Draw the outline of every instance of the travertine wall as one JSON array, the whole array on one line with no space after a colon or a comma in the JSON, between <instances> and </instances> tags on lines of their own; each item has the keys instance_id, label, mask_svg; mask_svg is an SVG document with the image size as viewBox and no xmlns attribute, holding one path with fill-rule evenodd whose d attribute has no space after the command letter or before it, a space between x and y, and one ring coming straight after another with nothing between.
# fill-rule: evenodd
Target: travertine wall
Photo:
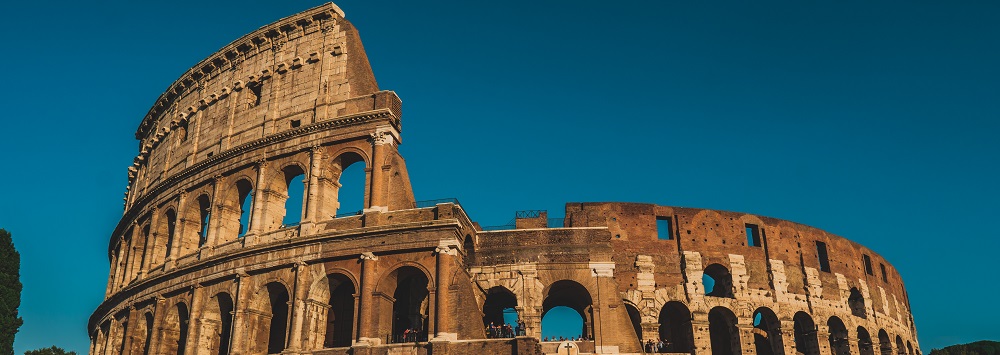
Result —
<instances>
[{"instance_id":1,"label":"travertine wall","mask_svg":"<svg viewBox=\"0 0 1000 355\"><path fill-rule=\"evenodd\" d=\"M91 354L432 354L642 353L644 340L666 338L670 351L687 353L836 354L919 354L915 331L902 279L891 265L866 247L814 228L771 218L731 212L625 203L570 203L560 224L552 226L545 213L524 213L509 227L487 230L472 222L457 200L415 201L399 146L401 142L401 102L393 91L379 91L357 32L335 5L327 4L275 22L234 42L187 71L156 102L135 133L141 148L131 168L124 215L111 236L108 252L110 267L106 298L90 319ZM582 342L542 342L541 321L546 312L561 305L576 310L584 321ZM525 335L512 339L487 339L484 324L510 305L526 325ZM340 195L344 189L364 190L364 211L342 211ZM364 166L365 186L341 186L340 175L353 163ZM816 242L825 243L830 270L822 269ZM287 207L301 204L301 214L286 223ZM760 245L748 245L747 228L754 225ZM702 281L706 272L719 280L709 293ZM291 188L302 188L302 201L291 201ZM289 185L294 177L302 177L302 186Z\"/></svg>"}]
</instances>

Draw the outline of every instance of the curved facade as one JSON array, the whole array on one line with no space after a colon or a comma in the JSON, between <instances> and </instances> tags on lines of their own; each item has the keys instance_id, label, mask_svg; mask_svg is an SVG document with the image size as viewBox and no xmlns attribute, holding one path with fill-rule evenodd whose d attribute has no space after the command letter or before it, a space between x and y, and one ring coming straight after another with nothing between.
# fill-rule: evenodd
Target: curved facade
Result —
<instances>
[{"instance_id":1,"label":"curved facade","mask_svg":"<svg viewBox=\"0 0 1000 355\"><path fill-rule=\"evenodd\" d=\"M284 19L242 37L191 68L157 100L135 133L141 148L130 169L124 214L111 237L108 252L111 267L105 300L90 318L91 354L429 354L644 353L649 341L663 339L665 352L707 354L920 354L906 292L897 271L879 255L861 245L814 228L786 221L742 213L630 203L567 203L564 219L548 219L546 211L520 211L511 225L485 228L472 221L457 200L415 201L401 154L401 102L394 92L379 90L357 31L334 4L327 4ZM574 309L582 321L580 341L549 341L542 336L542 318L555 307ZM503 322L505 312L515 311L524 325L522 336L497 337L486 325ZM363 211L343 211L340 196L363 195ZM350 167L363 176L363 184L342 183L341 175Z\"/></svg>"}]
</instances>

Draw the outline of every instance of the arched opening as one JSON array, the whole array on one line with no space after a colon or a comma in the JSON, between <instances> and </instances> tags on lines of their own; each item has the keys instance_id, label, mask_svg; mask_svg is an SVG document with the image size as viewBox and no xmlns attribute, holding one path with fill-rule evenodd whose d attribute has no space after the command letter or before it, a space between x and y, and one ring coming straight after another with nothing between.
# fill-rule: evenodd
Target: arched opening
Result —
<instances>
[{"instance_id":1,"label":"arched opening","mask_svg":"<svg viewBox=\"0 0 1000 355\"><path fill-rule=\"evenodd\" d=\"M483 322L486 332L487 338L502 338L513 337L514 329L517 325L518 315L515 307L517 307L517 300L515 295L504 287L497 286L488 289L486 299L483 308ZM511 327L508 332L506 328L507 324Z\"/></svg>"},{"instance_id":2,"label":"arched opening","mask_svg":"<svg viewBox=\"0 0 1000 355\"><path fill-rule=\"evenodd\" d=\"M881 355L893 355L892 344L890 339L887 333L884 329L880 329L878 335L880 350Z\"/></svg>"},{"instance_id":3,"label":"arched opening","mask_svg":"<svg viewBox=\"0 0 1000 355\"><path fill-rule=\"evenodd\" d=\"M577 282L569 280L559 280L549 286L542 304L543 308L542 313L541 331L543 337L571 339L576 338L593 339L593 302L589 290Z\"/></svg>"},{"instance_id":4,"label":"arched opening","mask_svg":"<svg viewBox=\"0 0 1000 355\"><path fill-rule=\"evenodd\" d=\"M770 309L765 307L760 307L754 312L752 321L755 347L758 355L784 355L784 348L780 326L780 322L774 312Z\"/></svg>"},{"instance_id":5,"label":"arched opening","mask_svg":"<svg viewBox=\"0 0 1000 355\"><path fill-rule=\"evenodd\" d=\"M729 298L734 298L732 276L727 268L719 264L710 264L704 271L703 276L703 280L706 296L722 297Z\"/></svg>"},{"instance_id":6,"label":"arched opening","mask_svg":"<svg viewBox=\"0 0 1000 355\"><path fill-rule=\"evenodd\" d=\"M691 323L692 318L689 310L683 303L676 301L669 301L661 309L658 319L659 324L658 331L659 339L666 341L666 351L674 353L693 353L694 344L693 335L693 331Z\"/></svg>"},{"instance_id":7,"label":"arched opening","mask_svg":"<svg viewBox=\"0 0 1000 355\"><path fill-rule=\"evenodd\" d=\"M908 353L910 355L915 355L914 352L914 348L913 350L912 343L909 341L906 342Z\"/></svg>"},{"instance_id":8,"label":"arched opening","mask_svg":"<svg viewBox=\"0 0 1000 355\"><path fill-rule=\"evenodd\" d=\"M362 157L356 153L345 153L336 158L333 163L332 169L334 172L337 183L336 188L336 198L338 203L337 214L342 215L355 212L359 212L366 208L365 202L368 189L365 163Z\"/></svg>"},{"instance_id":9,"label":"arched opening","mask_svg":"<svg viewBox=\"0 0 1000 355\"><path fill-rule=\"evenodd\" d=\"M129 347L128 353L138 355L147 353L148 349L147 349L152 332L151 325L152 317L151 313L148 312L138 317L135 321L135 327L132 331L131 335L132 341Z\"/></svg>"},{"instance_id":10,"label":"arched opening","mask_svg":"<svg viewBox=\"0 0 1000 355\"><path fill-rule=\"evenodd\" d=\"M189 316L187 306L183 303L177 303L175 306L168 309L163 321L161 346L162 348L161 354L171 354L184 355L187 339Z\"/></svg>"},{"instance_id":11,"label":"arched opening","mask_svg":"<svg viewBox=\"0 0 1000 355\"><path fill-rule=\"evenodd\" d=\"M641 324L641 315L637 308L632 304L628 302L624 303L626 311L635 334L641 348L641 346L643 339Z\"/></svg>"},{"instance_id":12,"label":"arched opening","mask_svg":"<svg viewBox=\"0 0 1000 355\"><path fill-rule=\"evenodd\" d=\"M848 333L846 326L840 318L835 316L830 318L827 323L829 334L829 343L832 355L850 355L850 347Z\"/></svg>"},{"instance_id":13,"label":"arched opening","mask_svg":"<svg viewBox=\"0 0 1000 355\"><path fill-rule=\"evenodd\" d=\"M252 221L251 221L253 202L253 185L247 180L241 180L236 183L237 193L238 191L239 221L238 232L237 237L242 237L249 231Z\"/></svg>"},{"instance_id":14,"label":"arched opening","mask_svg":"<svg viewBox=\"0 0 1000 355\"><path fill-rule=\"evenodd\" d=\"M128 336L127 332L128 328L128 319L124 318L118 322L119 324L117 342L115 355L120 355L125 353L125 349L126 339Z\"/></svg>"},{"instance_id":15,"label":"arched opening","mask_svg":"<svg viewBox=\"0 0 1000 355\"><path fill-rule=\"evenodd\" d=\"M859 326L857 329L858 347L859 347L860 355L874 355L873 343L869 332L863 327Z\"/></svg>"},{"instance_id":16,"label":"arched opening","mask_svg":"<svg viewBox=\"0 0 1000 355\"><path fill-rule=\"evenodd\" d=\"M177 219L176 212L172 209L168 209L164 214L165 225L161 232L165 237L165 249L161 254L164 258L160 262L165 262L171 255L175 240L176 223Z\"/></svg>"},{"instance_id":17,"label":"arched opening","mask_svg":"<svg viewBox=\"0 0 1000 355\"><path fill-rule=\"evenodd\" d=\"M895 339L896 346L897 352L900 355L907 355L907 351L906 350L905 345L902 339L898 334Z\"/></svg>"},{"instance_id":18,"label":"arched opening","mask_svg":"<svg viewBox=\"0 0 1000 355\"><path fill-rule=\"evenodd\" d=\"M328 283L327 286L331 291L328 300L329 309L326 324L326 329L324 339L324 348L341 347L346 347L351 345L353 339L354 309L354 301L355 287L352 281L342 274L333 274L327 276Z\"/></svg>"},{"instance_id":19,"label":"arched opening","mask_svg":"<svg viewBox=\"0 0 1000 355\"><path fill-rule=\"evenodd\" d=\"M794 326L794 338L797 351L807 355L819 355L819 346L817 336L817 329L813 320L807 313L800 311L793 316Z\"/></svg>"},{"instance_id":20,"label":"arched opening","mask_svg":"<svg viewBox=\"0 0 1000 355\"><path fill-rule=\"evenodd\" d=\"M252 330L250 335L251 353L258 354L277 354L285 349L288 323L289 295L286 287L281 282L270 282L260 289L253 297L249 305L248 322Z\"/></svg>"},{"instance_id":21,"label":"arched opening","mask_svg":"<svg viewBox=\"0 0 1000 355\"><path fill-rule=\"evenodd\" d=\"M211 215L211 199L206 195L201 195L197 198L198 208L198 229L197 227L198 243L199 247L206 245Z\"/></svg>"},{"instance_id":22,"label":"arched opening","mask_svg":"<svg viewBox=\"0 0 1000 355\"><path fill-rule=\"evenodd\" d=\"M741 348L738 329L737 328L737 318L732 311L724 307L713 307L709 313L709 328L712 351L712 355L737 355L741 354Z\"/></svg>"},{"instance_id":23,"label":"arched opening","mask_svg":"<svg viewBox=\"0 0 1000 355\"><path fill-rule=\"evenodd\" d=\"M467 267L472 266L475 261L475 247L474 242L471 235L467 235L464 240L463 245L463 250L465 253L463 257L463 264Z\"/></svg>"},{"instance_id":24,"label":"arched opening","mask_svg":"<svg viewBox=\"0 0 1000 355\"><path fill-rule=\"evenodd\" d=\"M153 332L153 314L150 312L145 313L143 319L144 328L143 335L143 340L141 348L141 355L148 355L151 353L150 348Z\"/></svg>"},{"instance_id":25,"label":"arched opening","mask_svg":"<svg viewBox=\"0 0 1000 355\"><path fill-rule=\"evenodd\" d=\"M284 183L286 190L284 205L284 215L281 221L281 227L297 226L301 221L303 214L305 199L304 200L305 190L305 175L303 169L296 165L291 165L283 169Z\"/></svg>"},{"instance_id":26,"label":"arched opening","mask_svg":"<svg viewBox=\"0 0 1000 355\"><path fill-rule=\"evenodd\" d=\"M207 350L209 354L218 355L228 355L231 343L232 326L233 316L233 298L227 293L223 292L216 295L210 299L202 312L201 328L199 333L201 338L198 344L210 346Z\"/></svg>"},{"instance_id":27,"label":"arched opening","mask_svg":"<svg viewBox=\"0 0 1000 355\"><path fill-rule=\"evenodd\" d=\"M392 341L399 342L426 341L427 337L429 316L429 292L428 288L429 282L428 277L421 271L415 267L405 266L394 271L395 287L393 294L392 317Z\"/></svg>"},{"instance_id":28,"label":"arched opening","mask_svg":"<svg viewBox=\"0 0 1000 355\"><path fill-rule=\"evenodd\" d=\"M853 315L865 319L866 317L866 308L864 298L861 292L856 288L851 288L850 293L848 300L849 307Z\"/></svg>"}]
</instances>

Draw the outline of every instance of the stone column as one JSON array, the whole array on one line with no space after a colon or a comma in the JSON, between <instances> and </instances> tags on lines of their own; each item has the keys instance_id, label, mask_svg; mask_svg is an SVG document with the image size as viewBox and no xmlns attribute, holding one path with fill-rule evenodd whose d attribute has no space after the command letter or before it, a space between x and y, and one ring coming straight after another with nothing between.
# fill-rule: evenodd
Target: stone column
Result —
<instances>
[{"instance_id":1,"label":"stone column","mask_svg":"<svg viewBox=\"0 0 1000 355\"><path fill-rule=\"evenodd\" d=\"M203 347L199 344L201 324L201 317L203 309L203 302L205 297L202 285L196 283L192 288L191 307L189 311L189 324L188 328L187 341L185 345L185 354L194 354L198 349L207 348L207 346Z\"/></svg>"},{"instance_id":2,"label":"stone column","mask_svg":"<svg viewBox=\"0 0 1000 355\"><path fill-rule=\"evenodd\" d=\"M709 328L708 313L696 312L691 314L693 315L692 323L692 329L694 341L694 352L697 354L711 354L711 338ZM794 352L786 352L786 354L794 354Z\"/></svg>"},{"instance_id":3,"label":"stone column","mask_svg":"<svg viewBox=\"0 0 1000 355\"><path fill-rule=\"evenodd\" d=\"M299 261L294 266L295 280L293 293L291 319L291 330L287 350L293 352L303 348L303 333L305 313L305 301L309 287L307 278L309 274L307 266L305 262Z\"/></svg>"},{"instance_id":4,"label":"stone column","mask_svg":"<svg viewBox=\"0 0 1000 355\"><path fill-rule=\"evenodd\" d=\"M167 230L167 237L172 239L171 249L168 256L165 260L165 265L164 269L173 268L176 264L176 260L179 255L181 249L181 245L186 232L185 221L187 216L185 215L188 193L182 191L179 195L177 211L175 209L174 231L173 235L169 235L170 230Z\"/></svg>"},{"instance_id":5,"label":"stone column","mask_svg":"<svg viewBox=\"0 0 1000 355\"><path fill-rule=\"evenodd\" d=\"M236 280L237 288L234 309L234 317L232 329L230 355L244 355L247 351L247 343L246 339L249 335L248 329L249 325L247 319L248 315L249 291L249 275L241 271L236 276Z\"/></svg>"},{"instance_id":6,"label":"stone column","mask_svg":"<svg viewBox=\"0 0 1000 355\"><path fill-rule=\"evenodd\" d=\"M737 330L739 334L740 346L742 354L753 355L757 354L755 343L754 328L752 324L741 324L743 323L737 325ZM748 320L752 323L752 318Z\"/></svg>"},{"instance_id":7,"label":"stone column","mask_svg":"<svg viewBox=\"0 0 1000 355\"><path fill-rule=\"evenodd\" d=\"M149 233L144 237L146 238L145 245L145 257L144 255L140 271L140 275L144 275L148 274L149 269L152 265L153 261L155 258L154 253L157 252L156 248L158 235L157 230L159 211L158 207L153 206L151 213L152 215L149 224Z\"/></svg>"},{"instance_id":8,"label":"stone column","mask_svg":"<svg viewBox=\"0 0 1000 355\"><path fill-rule=\"evenodd\" d=\"M305 202L305 215L301 224L304 228L301 234L306 234L311 231L311 225L317 221L317 206L320 202L321 198L320 187L320 176L322 169L323 158L324 158L322 147L318 145L310 147L310 166L308 174ZM305 227L307 225L310 227Z\"/></svg>"},{"instance_id":9,"label":"stone column","mask_svg":"<svg viewBox=\"0 0 1000 355\"><path fill-rule=\"evenodd\" d=\"M209 227L206 233L206 240L205 245L214 248L218 243L219 235L222 231L225 205L225 201L223 201L220 194L222 190L223 178L221 175L216 175L213 180L213 185L212 200L209 205L213 210L210 212L209 221ZM196 216L196 218L200 218L200 216Z\"/></svg>"},{"instance_id":10,"label":"stone column","mask_svg":"<svg viewBox=\"0 0 1000 355\"><path fill-rule=\"evenodd\" d=\"M162 326L164 314L165 314L166 300L164 297L157 295L155 303L153 317L153 334L150 340L149 349L150 349L149 354L158 354L162 353L159 348L163 332L163 326Z\"/></svg>"},{"instance_id":11,"label":"stone column","mask_svg":"<svg viewBox=\"0 0 1000 355\"><path fill-rule=\"evenodd\" d=\"M797 350L795 344L795 340L794 321L790 320L780 320L780 330L785 351L785 354L796 354Z\"/></svg>"},{"instance_id":12,"label":"stone column","mask_svg":"<svg viewBox=\"0 0 1000 355\"><path fill-rule=\"evenodd\" d=\"M265 206L266 202L266 197L265 190L262 185L268 162L264 159L262 159L257 162L257 173L253 191L254 195L251 208L251 214L248 223L247 234L260 234L262 231L263 219L266 212Z\"/></svg>"},{"instance_id":13,"label":"stone column","mask_svg":"<svg viewBox=\"0 0 1000 355\"><path fill-rule=\"evenodd\" d=\"M375 331L372 327L372 319L374 316L374 307L373 300L374 286L377 281L375 279L375 266L379 257L370 252L362 253L360 257L362 263L359 310L358 325L358 342L369 345L377 345L381 343L381 339L376 336Z\"/></svg>"},{"instance_id":14,"label":"stone column","mask_svg":"<svg viewBox=\"0 0 1000 355\"><path fill-rule=\"evenodd\" d=\"M390 126L379 126L371 136L373 144L371 183L370 196L368 209L384 212L388 211L388 190L386 186L388 182L388 171L390 167L386 164L389 154L394 148L398 141L398 132Z\"/></svg>"},{"instance_id":15,"label":"stone column","mask_svg":"<svg viewBox=\"0 0 1000 355\"><path fill-rule=\"evenodd\" d=\"M611 262L591 262L589 266L597 286L597 293L594 299L595 303L593 306L593 319L588 320L591 325L592 337L595 341L596 353L617 353L618 349L615 333L615 329L609 329L607 338L603 329L604 321L609 320L610 314L606 315L608 306L604 300L613 297L617 297L617 291L614 282L610 282L614 276L615 263Z\"/></svg>"},{"instance_id":16,"label":"stone column","mask_svg":"<svg viewBox=\"0 0 1000 355\"><path fill-rule=\"evenodd\" d=\"M816 338L819 352L820 355L837 355L833 353L833 349L831 349L829 339L829 333L826 325L817 325L818 329L816 334Z\"/></svg>"},{"instance_id":17,"label":"stone column","mask_svg":"<svg viewBox=\"0 0 1000 355\"><path fill-rule=\"evenodd\" d=\"M454 240L450 241L442 241L434 251L437 255L436 262L436 278L435 317L434 321L435 327L435 340L450 341L457 340L457 333L452 331L450 321L452 316L449 311L451 276L453 272L452 266L455 262L454 258L458 255L458 250Z\"/></svg>"}]
</instances>

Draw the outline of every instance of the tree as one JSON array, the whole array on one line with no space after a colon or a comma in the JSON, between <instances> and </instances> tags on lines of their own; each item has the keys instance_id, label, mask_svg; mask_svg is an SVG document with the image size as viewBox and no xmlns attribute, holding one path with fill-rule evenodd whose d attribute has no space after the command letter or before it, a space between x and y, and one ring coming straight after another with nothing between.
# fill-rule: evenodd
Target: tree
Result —
<instances>
[{"instance_id":1,"label":"tree","mask_svg":"<svg viewBox=\"0 0 1000 355\"><path fill-rule=\"evenodd\" d=\"M933 349L928 355L993 355L1000 354L1000 342L992 341L980 341L972 343L954 345L939 349Z\"/></svg>"},{"instance_id":2,"label":"tree","mask_svg":"<svg viewBox=\"0 0 1000 355\"><path fill-rule=\"evenodd\" d=\"M61 348L55 346L51 346L53 347L26 351L24 355L77 355L77 353L73 351L68 352Z\"/></svg>"},{"instance_id":3,"label":"tree","mask_svg":"<svg viewBox=\"0 0 1000 355\"><path fill-rule=\"evenodd\" d=\"M20 259L19 254L14 247L11 235L8 231L0 228L0 355L13 355L13 344L15 335L23 321L18 315L22 285L19 280L19 271Z\"/></svg>"}]
</instances>

